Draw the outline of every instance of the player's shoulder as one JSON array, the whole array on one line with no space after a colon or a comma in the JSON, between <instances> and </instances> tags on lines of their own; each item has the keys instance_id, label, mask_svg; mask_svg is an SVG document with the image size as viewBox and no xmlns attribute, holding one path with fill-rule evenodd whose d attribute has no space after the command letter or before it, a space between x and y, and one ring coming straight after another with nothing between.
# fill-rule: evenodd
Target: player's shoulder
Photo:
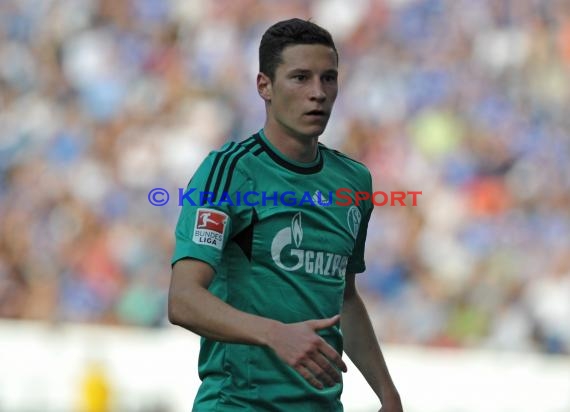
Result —
<instances>
[{"instance_id":1,"label":"player's shoulder","mask_svg":"<svg viewBox=\"0 0 570 412\"><path fill-rule=\"evenodd\" d=\"M218 148L213 150L209 152L209 157L219 157L223 156L228 157L237 156L241 158L245 156L254 154L255 151L261 147L255 135L252 135L248 137L240 140L235 140L231 139L226 142Z\"/></svg>"},{"instance_id":2,"label":"player's shoulder","mask_svg":"<svg viewBox=\"0 0 570 412\"><path fill-rule=\"evenodd\" d=\"M360 175L369 176L370 172L367 166L363 163L357 160L338 150L329 147L319 142L319 149L328 162L332 163L335 167L349 170Z\"/></svg>"},{"instance_id":3,"label":"player's shoulder","mask_svg":"<svg viewBox=\"0 0 570 412\"><path fill-rule=\"evenodd\" d=\"M217 149L211 150L193 176L189 184L193 183L205 191L214 193L225 192L236 190L254 180L255 172L251 157L259 154L259 144L254 135L239 141L231 140L226 142Z\"/></svg>"},{"instance_id":4,"label":"player's shoulder","mask_svg":"<svg viewBox=\"0 0 570 412\"><path fill-rule=\"evenodd\" d=\"M253 135L241 140L232 140L228 141L218 148L211 151L210 152L207 157L207 162L211 168L224 170L229 173L235 172L236 171L244 173L249 169L246 165L250 164L251 157L256 157L263 150L258 140L254 135Z\"/></svg>"}]
</instances>

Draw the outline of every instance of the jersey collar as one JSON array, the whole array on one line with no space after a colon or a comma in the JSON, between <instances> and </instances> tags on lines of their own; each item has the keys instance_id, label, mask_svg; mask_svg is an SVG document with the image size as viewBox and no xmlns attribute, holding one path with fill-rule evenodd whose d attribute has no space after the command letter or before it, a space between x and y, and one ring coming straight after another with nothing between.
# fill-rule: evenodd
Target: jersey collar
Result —
<instances>
[{"instance_id":1,"label":"jersey collar","mask_svg":"<svg viewBox=\"0 0 570 412\"><path fill-rule=\"evenodd\" d=\"M279 165L291 171L302 174L312 174L317 173L323 168L323 158L319 147L317 149L317 156L315 160L307 163L295 161L286 157L276 149L272 143L267 139L262 128L254 137L261 145L266 153Z\"/></svg>"}]
</instances>

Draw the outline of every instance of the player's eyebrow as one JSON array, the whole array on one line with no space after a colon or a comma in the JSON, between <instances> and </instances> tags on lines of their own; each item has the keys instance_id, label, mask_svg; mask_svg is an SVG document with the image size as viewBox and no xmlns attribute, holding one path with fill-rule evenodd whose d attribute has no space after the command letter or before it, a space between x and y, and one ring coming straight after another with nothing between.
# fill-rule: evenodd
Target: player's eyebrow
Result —
<instances>
[{"instance_id":1,"label":"player's eyebrow","mask_svg":"<svg viewBox=\"0 0 570 412\"><path fill-rule=\"evenodd\" d=\"M311 70L307 69L297 68L293 68L288 71L288 74L310 74L311 72Z\"/></svg>"},{"instance_id":2,"label":"player's eyebrow","mask_svg":"<svg viewBox=\"0 0 570 412\"><path fill-rule=\"evenodd\" d=\"M308 69L298 68L293 68L288 71L288 75L295 74L310 74L313 72L312 71ZM331 75L338 76L338 70L334 69L327 69L321 74L327 75Z\"/></svg>"}]
</instances>

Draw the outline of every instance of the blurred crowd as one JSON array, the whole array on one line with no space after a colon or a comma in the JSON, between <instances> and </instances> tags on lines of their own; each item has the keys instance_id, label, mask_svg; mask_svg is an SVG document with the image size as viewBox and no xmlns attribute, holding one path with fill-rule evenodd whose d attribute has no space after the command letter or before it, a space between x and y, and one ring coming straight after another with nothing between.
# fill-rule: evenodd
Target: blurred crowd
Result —
<instances>
[{"instance_id":1,"label":"blurred crowd","mask_svg":"<svg viewBox=\"0 0 570 412\"><path fill-rule=\"evenodd\" d=\"M381 340L401 344L570 353L570 12L568 0L189 0L4 0L0 2L0 318L155 327L164 327L174 227L180 211L175 198L206 154L227 141L244 139L262 127L265 113L255 86L260 36L271 24L286 17L310 18L332 32L340 54L340 93L323 142L364 162L373 173L375 190L423 191L416 206L376 207L368 232L366 272L358 277ZM166 188L172 200L162 208L150 205L146 196L152 187Z\"/></svg>"}]
</instances>

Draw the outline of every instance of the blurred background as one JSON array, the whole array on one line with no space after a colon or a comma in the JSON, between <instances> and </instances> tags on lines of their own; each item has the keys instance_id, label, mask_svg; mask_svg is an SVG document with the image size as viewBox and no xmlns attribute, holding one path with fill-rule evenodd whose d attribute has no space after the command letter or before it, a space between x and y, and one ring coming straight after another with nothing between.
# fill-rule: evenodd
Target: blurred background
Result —
<instances>
[{"instance_id":1,"label":"blurred background","mask_svg":"<svg viewBox=\"0 0 570 412\"><path fill-rule=\"evenodd\" d=\"M174 228L178 217L177 189L184 187L205 155L229 140L243 140L263 126L265 112L255 86L260 35L275 21L292 17L310 18L332 32L340 55L340 93L323 142L365 163L373 174L375 190L423 191L416 207L375 207L368 233L367 272L358 279L378 334L396 360L393 369L409 399L415 396L399 368L412 352L428 363L444 353L489 357L490 368L507 355L540 363L534 378L570 361L570 1L564 0L333 0L1 0L0 5L0 317L5 346L0 367L0 411L39 410L179 410L167 402L144 406L121 403L121 378L91 358L106 358L112 344L90 343L83 356L65 357L78 341L56 340L72 327L100 331L104 336L128 333L150 337L174 333L178 339L189 339L190 332L173 332L165 316ZM74 370L72 392L84 401L70 405L71 395L29 401L47 379L57 379L58 364L52 359L48 378L35 371L33 389L14 394L30 382L13 359L27 359L24 349L46 342L46 332L62 362ZM155 208L146 198L153 187L165 188L172 195L169 204ZM556 389L557 404L532 410L570 412L570 397ZM196 375L194 345L183 371L178 363L164 373ZM570 388L570 368L554 377L543 389ZM411 411L471 411L448 405L430 409L425 405ZM437 379L454 378L443 371Z\"/></svg>"}]
</instances>

